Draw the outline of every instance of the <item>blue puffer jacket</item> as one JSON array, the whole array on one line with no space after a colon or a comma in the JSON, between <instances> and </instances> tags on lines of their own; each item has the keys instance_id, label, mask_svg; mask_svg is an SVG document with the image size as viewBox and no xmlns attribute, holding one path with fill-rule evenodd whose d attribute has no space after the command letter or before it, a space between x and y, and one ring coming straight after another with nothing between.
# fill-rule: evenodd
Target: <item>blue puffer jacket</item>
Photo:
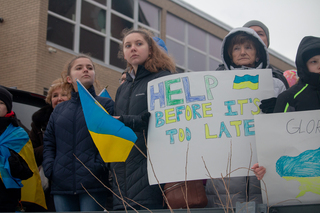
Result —
<instances>
[{"instance_id":1,"label":"blue puffer jacket","mask_svg":"<svg viewBox=\"0 0 320 213\"><path fill-rule=\"evenodd\" d=\"M70 100L61 103L56 107L50 117L44 137L43 166L45 174L52 182L51 194L73 194L86 193L81 184L90 192L98 192L107 190L93 176L75 157L79 158L85 165L92 172L102 181L107 184L108 180L108 171L91 137L86 125L78 92L73 92ZM104 108L112 115L113 113L114 102L110 99L96 96L93 86L88 90Z\"/></svg>"}]
</instances>

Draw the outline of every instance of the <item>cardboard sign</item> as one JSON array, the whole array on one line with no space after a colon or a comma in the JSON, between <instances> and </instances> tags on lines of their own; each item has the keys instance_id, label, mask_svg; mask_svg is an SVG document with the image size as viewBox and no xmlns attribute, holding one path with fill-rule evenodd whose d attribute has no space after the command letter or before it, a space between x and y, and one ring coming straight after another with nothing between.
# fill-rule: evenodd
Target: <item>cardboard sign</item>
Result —
<instances>
[{"instance_id":1,"label":"cardboard sign","mask_svg":"<svg viewBox=\"0 0 320 213\"><path fill-rule=\"evenodd\" d=\"M320 109L311 111L280 113L265 115L258 115L254 117L256 130L256 142L259 165L265 167L267 171L263 179L266 184L267 193L262 190L263 201L269 205L295 205L320 203ZM265 189L264 184L261 183L262 188Z\"/></svg>"},{"instance_id":2,"label":"cardboard sign","mask_svg":"<svg viewBox=\"0 0 320 213\"><path fill-rule=\"evenodd\" d=\"M184 180L209 179L207 168L212 177L221 177L221 173L226 174L227 165L232 170L241 167L248 167L257 161L255 143L255 132L253 116L260 113L259 105L261 100L274 96L272 75L270 70L236 70L232 71L210 71L175 74L150 81L148 85L148 109L151 114L148 133L148 147L149 151L148 172L150 184L164 183ZM244 169L239 169L230 176L240 176L247 175L248 171ZM231 164L229 154L232 149Z\"/></svg>"}]
</instances>

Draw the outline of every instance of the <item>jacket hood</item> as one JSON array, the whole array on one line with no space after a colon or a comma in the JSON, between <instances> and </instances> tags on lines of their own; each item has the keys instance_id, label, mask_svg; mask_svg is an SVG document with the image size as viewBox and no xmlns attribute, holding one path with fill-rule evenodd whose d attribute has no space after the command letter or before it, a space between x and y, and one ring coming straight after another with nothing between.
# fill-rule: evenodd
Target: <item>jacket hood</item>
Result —
<instances>
[{"instance_id":1,"label":"jacket hood","mask_svg":"<svg viewBox=\"0 0 320 213\"><path fill-rule=\"evenodd\" d=\"M320 38L311 36L305 36L301 41L299 45L296 57L296 61L295 61L299 78L302 82L318 87L320 87L320 74L314 73L309 72L306 63L303 59L304 55L308 52L315 49L320 49Z\"/></svg>"},{"instance_id":2,"label":"jacket hood","mask_svg":"<svg viewBox=\"0 0 320 213\"><path fill-rule=\"evenodd\" d=\"M230 42L234 36L242 32L246 33L252 36L252 39L254 39L258 40L259 46L258 48L260 53L261 53L261 57L255 68L260 69L266 68L269 67L269 56L267 48L264 43L255 31L249 28L245 27L239 27L241 28L236 28L230 31L225 37L222 42L221 53L221 58L224 64L226 69L229 70L237 68L246 68L245 66L237 67L236 66L232 61L229 55L228 54L228 48L230 44Z\"/></svg>"}]
</instances>

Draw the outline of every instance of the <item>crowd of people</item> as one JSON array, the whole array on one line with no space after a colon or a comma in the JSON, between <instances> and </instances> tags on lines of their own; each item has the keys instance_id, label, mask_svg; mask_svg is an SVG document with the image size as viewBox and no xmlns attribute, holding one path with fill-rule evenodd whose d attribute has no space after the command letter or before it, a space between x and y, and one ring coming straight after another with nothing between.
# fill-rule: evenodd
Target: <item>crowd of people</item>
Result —
<instances>
[{"instance_id":1,"label":"crowd of people","mask_svg":"<svg viewBox=\"0 0 320 213\"><path fill-rule=\"evenodd\" d=\"M148 30L140 29L132 29L123 31L123 38L118 55L127 61L127 67L119 79L120 85L116 93L115 101L109 98L97 96L95 92L95 65L89 56L79 55L71 59L62 73L62 77L52 82L46 100L48 105L35 112L32 118L31 130L29 136L33 144L35 159L38 167L43 170L49 184L44 188L45 192L48 211L101 211L105 208L110 210L151 209L158 209L165 208L163 195L158 185L150 186L147 173L147 145L148 123L150 115L147 105L147 85L149 81L164 76L176 73L174 58L168 54L167 48L162 40L152 35ZM274 97L261 101L260 109L265 113L297 111L320 109L320 38L309 36L302 39L297 53L295 78L287 84L289 77L270 65L268 49L270 42L269 29L261 22L255 20L247 22L243 27L232 29L222 41L221 57L222 63L216 70L221 71L249 69L272 69ZM134 131L138 138L126 161L106 164L102 159L87 129L77 87L77 79L104 108L115 118L122 122ZM253 200L258 203L262 203L260 182L267 170L258 164L254 164L252 168L256 176L232 177L227 183L231 184L227 188L222 180L204 181L208 200L208 207L222 207L225 203L227 196L231 196L233 207L237 201L246 202ZM8 172L10 179L18 181L29 178L32 173L19 154L8 146L4 148L2 136L8 131L9 126L23 132L12 109L12 95L5 89L0 86L0 149L1 159L0 166L8 161L11 170ZM0 184L0 211L14 211L19 202L21 195L19 186L13 188L2 178ZM0 167L1 177L5 176ZM106 187L102 186L101 181Z\"/></svg>"}]
</instances>

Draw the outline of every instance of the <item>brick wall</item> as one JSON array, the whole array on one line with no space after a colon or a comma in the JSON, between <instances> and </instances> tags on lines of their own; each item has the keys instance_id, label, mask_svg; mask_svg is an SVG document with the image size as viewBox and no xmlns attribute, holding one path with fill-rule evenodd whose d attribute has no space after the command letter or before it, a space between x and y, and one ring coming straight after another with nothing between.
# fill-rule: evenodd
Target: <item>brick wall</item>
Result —
<instances>
[{"instance_id":1,"label":"brick wall","mask_svg":"<svg viewBox=\"0 0 320 213\"><path fill-rule=\"evenodd\" d=\"M43 87L48 88L55 79L60 77L64 67L69 59L73 58L72 54L57 49L57 53L50 53L48 50L49 47L46 43L48 0L30 0L26 1L22 0L0 0L0 16L5 20L0 25L0 56L1 72L0 84L9 87L18 87L16 89L43 94ZM96 75L101 87L96 89L98 94L104 86L109 85L108 90L113 99L119 84L118 80L120 77L121 73L96 63Z\"/></svg>"}]
</instances>

